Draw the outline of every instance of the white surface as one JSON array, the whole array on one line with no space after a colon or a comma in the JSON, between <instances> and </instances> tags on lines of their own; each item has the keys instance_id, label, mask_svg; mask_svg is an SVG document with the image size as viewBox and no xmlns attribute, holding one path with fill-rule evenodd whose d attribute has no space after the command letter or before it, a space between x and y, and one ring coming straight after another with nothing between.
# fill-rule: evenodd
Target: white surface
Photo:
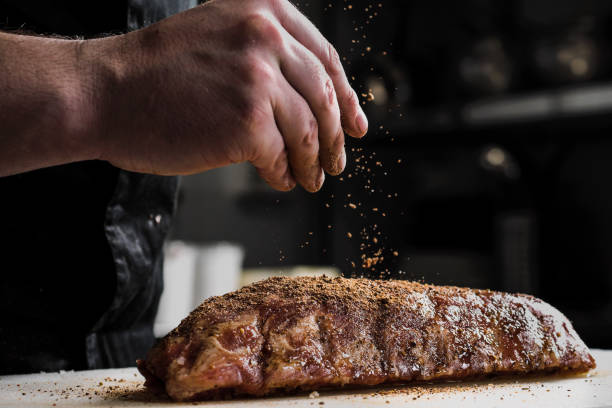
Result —
<instances>
[{"instance_id":1,"label":"white surface","mask_svg":"<svg viewBox=\"0 0 612 408\"><path fill-rule=\"evenodd\" d=\"M345 390L334 392L320 392L319 396L312 398L307 395L227 401L205 402L195 404L204 407L240 407L247 402L253 408L310 407L408 407L412 408L427 407L526 407L577 408L612 407L612 350L591 350L599 366L587 375L568 377L551 376L547 377L535 377L520 380L510 379L454 383L410 385L359 390ZM174 403L151 395L143 389L143 379L134 368L40 374L0 377L0 407L7 408L67 406L104 407L158 407L162 406L190 407L195 403Z\"/></svg>"}]
</instances>

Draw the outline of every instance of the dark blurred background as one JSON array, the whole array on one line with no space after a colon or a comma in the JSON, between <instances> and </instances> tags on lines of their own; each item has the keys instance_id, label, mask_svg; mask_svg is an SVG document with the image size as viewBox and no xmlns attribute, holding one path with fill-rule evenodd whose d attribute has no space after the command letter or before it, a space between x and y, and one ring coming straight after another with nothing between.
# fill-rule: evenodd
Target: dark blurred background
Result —
<instances>
[{"instance_id":1,"label":"dark blurred background","mask_svg":"<svg viewBox=\"0 0 612 408\"><path fill-rule=\"evenodd\" d=\"M296 265L335 266L343 275L406 279L528 293L543 298L564 312L590 347L612 348L612 193L610 188L612 141L608 136L612 127L612 2L601 0L392 1L311 1L298 4L337 48L370 118L370 132L363 141L347 141L348 167L342 177L328 179L322 191L313 195L297 190L287 194L274 192L263 184L249 166L241 165L183 178L179 209L172 239L198 243L228 241L240 244L245 250L244 268L284 268Z\"/></svg>"}]
</instances>

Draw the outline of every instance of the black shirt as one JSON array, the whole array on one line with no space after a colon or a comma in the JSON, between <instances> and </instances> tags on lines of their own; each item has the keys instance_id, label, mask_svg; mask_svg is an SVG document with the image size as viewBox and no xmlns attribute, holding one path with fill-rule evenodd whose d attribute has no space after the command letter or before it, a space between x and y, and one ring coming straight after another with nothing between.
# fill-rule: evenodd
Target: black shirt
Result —
<instances>
[{"instance_id":1,"label":"black shirt","mask_svg":"<svg viewBox=\"0 0 612 408\"><path fill-rule=\"evenodd\" d=\"M0 212L2 219L0 238L0 374L128 366L144 355L153 342L152 325L162 288L162 248L174 210L178 179L126 172L100 161L90 161L42 169L0 179ZM0 29L27 29L38 33L89 37L125 31L157 20L192 5L193 0L121 1L89 2L78 1L0 0Z\"/></svg>"}]
</instances>

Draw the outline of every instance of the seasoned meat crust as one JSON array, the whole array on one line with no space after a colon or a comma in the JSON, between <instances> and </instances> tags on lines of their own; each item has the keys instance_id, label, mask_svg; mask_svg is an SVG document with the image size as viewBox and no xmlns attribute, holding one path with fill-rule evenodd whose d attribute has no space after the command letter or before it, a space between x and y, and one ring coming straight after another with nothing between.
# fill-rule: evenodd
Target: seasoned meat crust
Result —
<instances>
[{"instance_id":1,"label":"seasoned meat crust","mask_svg":"<svg viewBox=\"0 0 612 408\"><path fill-rule=\"evenodd\" d=\"M272 278L243 288L235 292L206 300L150 351L145 361L139 361L138 367L151 387L161 387L175 400L209 399L227 395L250 395L261 396L281 391L379 384L383 383L475 377L493 374L506 374L568 370L585 371L595 367L594 359L565 316L548 304L532 296L463 288L434 286L404 281L378 281L365 279L305 278Z\"/></svg>"}]
</instances>

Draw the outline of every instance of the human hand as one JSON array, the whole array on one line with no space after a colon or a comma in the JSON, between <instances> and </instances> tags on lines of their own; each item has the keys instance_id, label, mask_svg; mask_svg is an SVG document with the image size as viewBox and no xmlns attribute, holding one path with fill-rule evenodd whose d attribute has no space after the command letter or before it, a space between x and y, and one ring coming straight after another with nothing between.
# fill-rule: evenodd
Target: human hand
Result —
<instances>
[{"instance_id":1,"label":"human hand","mask_svg":"<svg viewBox=\"0 0 612 408\"><path fill-rule=\"evenodd\" d=\"M93 94L101 94L95 107L99 120L101 146L100 157L123 169L158 174L190 174L244 161L251 162L264 180L277 190L290 190L298 183L311 192L319 190L324 180L324 171L332 175L340 174L345 166L344 131L354 137L362 137L367 130L367 120L360 107L358 97L349 84L337 53L333 47L303 15L286 0L213 0L203 5L171 17L144 29L119 36L81 42L82 58L97 61Z\"/></svg>"}]
</instances>

